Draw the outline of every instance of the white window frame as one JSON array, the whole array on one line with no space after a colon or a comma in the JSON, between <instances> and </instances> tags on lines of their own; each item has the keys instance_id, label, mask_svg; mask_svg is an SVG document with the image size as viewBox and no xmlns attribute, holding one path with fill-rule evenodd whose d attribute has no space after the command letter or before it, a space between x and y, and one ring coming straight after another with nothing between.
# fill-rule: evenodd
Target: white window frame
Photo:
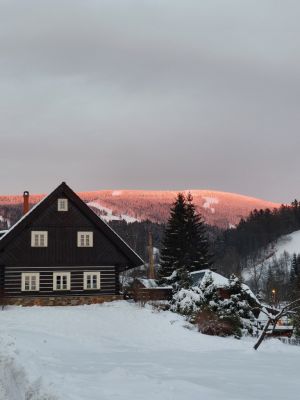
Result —
<instances>
[{"instance_id":1,"label":"white window frame","mask_svg":"<svg viewBox=\"0 0 300 400\"><path fill-rule=\"evenodd\" d=\"M21 291L27 292L38 291L40 290L40 273L26 272L27 273L22 273L21 278ZM32 279L35 278L36 282L36 286L35 289L32 289ZM29 289L26 289L26 278L29 278Z\"/></svg>"},{"instance_id":2,"label":"white window frame","mask_svg":"<svg viewBox=\"0 0 300 400\"><path fill-rule=\"evenodd\" d=\"M31 231L31 247L48 247L48 232L46 231Z\"/></svg>"},{"instance_id":3,"label":"white window frame","mask_svg":"<svg viewBox=\"0 0 300 400\"><path fill-rule=\"evenodd\" d=\"M78 231L77 234L77 247L93 247L93 231Z\"/></svg>"},{"instance_id":4,"label":"white window frame","mask_svg":"<svg viewBox=\"0 0 300 400\"><path fill-rule=\"evenodd\" d=\"M57 201L57 210L60 212L64 212L68 211L68 199L66 198L59 198Z\"/></svg>"},{"instance_id":5,"label":"white window frame","mask_svg":"<svg viewBox=\"0 0 300 400\"><path fill-rule=\"evenodd\" d=\"M84 274L84 290L99 290L101 287L101 273L98 271L85 271ZM92 287L88 288L88 276L96 276L96 287Z\"/></svg>"},{"instance_id":6,"label":"white window frame","mask_svg":"<svg viewBox=\"0 0 300 400\"><path fill-rule=\"evenodd\" d=\"M69 272L54 272L53 275L53 291L62 291L71 290L71 273ZM67 278L67 288L57 288L57 278L58 276L62 277L66 276Z\"/></svg>"}]
</instances>

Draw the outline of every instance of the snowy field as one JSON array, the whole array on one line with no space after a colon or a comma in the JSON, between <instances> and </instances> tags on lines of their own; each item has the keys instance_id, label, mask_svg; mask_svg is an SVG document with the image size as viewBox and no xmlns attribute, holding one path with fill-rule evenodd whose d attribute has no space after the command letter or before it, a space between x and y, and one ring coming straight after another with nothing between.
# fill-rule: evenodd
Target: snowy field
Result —
<instances>
[{"instance_id":1,"label":"snowy field","mask_svg":"<svg viewBox=\"0 0 300 400\"><path fill-rule=\"evenodd\" d=\"M285 345L274 339L265 342L257 352L252 350L253 339L238 340L205 336L186 328L184 320L171 312L156 312L125 302L116 302L100 305L69 307L35 307L31 308L11 307L0 312L0 400L115 400L235 400L281 400L297 399L300 391L300 347Z\"/></svg>"}]
</instances>

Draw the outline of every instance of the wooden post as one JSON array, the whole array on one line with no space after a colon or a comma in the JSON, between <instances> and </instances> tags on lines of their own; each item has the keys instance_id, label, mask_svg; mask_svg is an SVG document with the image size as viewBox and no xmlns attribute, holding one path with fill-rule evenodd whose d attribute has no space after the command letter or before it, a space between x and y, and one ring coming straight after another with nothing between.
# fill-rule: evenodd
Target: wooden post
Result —
<instances>
[{"instance_id":1,"label":"wooden post","mask_svg":"<svg viewBox=\"0 0 300 400\"><path fill-rule=\"evenodd\" d=\"M148 275L149 279L155 279L156 277L155 269L154 264L153 248L153 244L152 235L150 231L149 232L149 241L148 245L149 261L149 270Z\"/></svg>"}]
</instances>

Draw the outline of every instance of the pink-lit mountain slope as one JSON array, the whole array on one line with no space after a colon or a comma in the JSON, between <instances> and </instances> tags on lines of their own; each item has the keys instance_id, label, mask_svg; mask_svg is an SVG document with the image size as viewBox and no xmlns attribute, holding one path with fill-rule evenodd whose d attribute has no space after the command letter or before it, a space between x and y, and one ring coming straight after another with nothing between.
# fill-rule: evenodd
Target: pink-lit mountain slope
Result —
<instances>
[{"instance_id":1,"label":"pink-lit mountain slope","mask_svg":"<svg viewBox=\"0 0 300 400\"><path fill-rule=\"evenodd\" d=\"M91 206L93 210L107 220L116 219L124 219L130 222L137 220L144 220L148 219L154 222L165 222L169 215L170 206L177 194L177 191L153 191L131 190L100 190L102 191L84 192L79 193L80 197ZM199 212L201 212L207 223L224 228L230 227L236 225L242 217L246 217L252 209L277 208L280 204L236 194L223 192L204 190L191 190L194 200ZM22 204L22 196L0 196L0 206ZM33 205L44 196L40 195L31 195L30 201Z\"/></svg>"}]
</instances>

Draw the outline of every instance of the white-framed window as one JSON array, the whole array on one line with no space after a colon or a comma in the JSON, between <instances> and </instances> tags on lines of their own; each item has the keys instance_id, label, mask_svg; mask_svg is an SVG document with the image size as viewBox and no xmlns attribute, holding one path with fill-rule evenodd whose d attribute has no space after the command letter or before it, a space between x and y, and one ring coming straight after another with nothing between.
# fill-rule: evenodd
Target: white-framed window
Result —
<instances>
[{"instance_id":1,"label":"white-framed window","mask_svg":"<svg viewBox=\"0 0 300 400\"><path fill-rule=\"evenodd\" d=\"M57 210L60 211L65 212L63 211L68 211L68 199L64 198L59 198L57 202Z\"/></svg>"},{"instance_id":2,"label":"white-framed window","mask_svg":"<svg viewBox=\"0 0 300 400\"><path fill-rule=\"evenodd\" d=\"M77 246L80 247L93 247L93 232L88 232L80 231L78 232L77 233Z\"/></svg>"},{"instance_id":3,"label":"white-framed window","mask_svg":"<svg viewBox=\"0 0 300 400\"><path fill-rule=\"evenodd\" d=\"M56 272L54 273L53 274L53 289L54 291L65 290L70 290L71 288L71 273L69 272Z\"/></svg>"},{"instance_id":4,"label":"white-framed window","mask_svg":"<svg viewBox=\"0 0 300 400\"><path fill-rule=\"evenodd\" d=\"M84 290L95 290L100 289L101 286L100 281L100 272L84 272Z\"/></svg>"},{"instance_id":5,"label":"white-framed window","mask_svg":"<svg viewBox=\"0 0 300 400\"><path fill-rule=\"evenodd\" d=\"M48 232L46 231L32 231L31 234L31 247L48 247Z\"/></svg>"},{"instance_id":6,"label":"white-framed window","mask_svg":"<svg viewBox=\"0 0 300 400\"><path fill-rule=\"evenodd\" d=\"M39 291L39 280L40 274L38 273L22 273L21 286L21 290L24 291Z\"/></svg>"}]
</instances>

